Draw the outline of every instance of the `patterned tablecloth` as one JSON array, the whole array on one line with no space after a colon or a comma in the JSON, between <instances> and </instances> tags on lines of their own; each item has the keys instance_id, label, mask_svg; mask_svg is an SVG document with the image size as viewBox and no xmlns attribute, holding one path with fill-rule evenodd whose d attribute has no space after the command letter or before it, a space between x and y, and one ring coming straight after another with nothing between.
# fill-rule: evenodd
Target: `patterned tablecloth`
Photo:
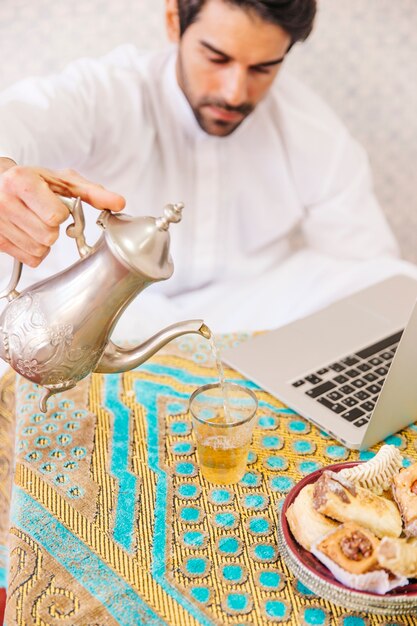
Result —
<instances>
[{"instance_id":1,"label":"patterned tablecloth","mask_svg":"<svg viewBox=\"0 0 417 626\"><path fill-rule=\"evenodd\" d=\"M217 379L208 343L191 335L176 341L135 371L120 375L93 375L75 389L51 400L47 415L38 412L38 388L19 378L16 395L16 448L10 516L6 505L13 434L14 375L4 377L1 397L0 480L1 489L0 524L0 565L8 554L8 593L6 625L90 626L151 624L188 625L234 624L260 626L268 624L362 626L381 624L416 624L414 616L389 617L347 611L316 596L293 577L279 555L276 540L279 507L287 492L300 478L322 466L345 459L370 458L374 453L351 453L251 383L242 383L255 389L259 400L259 414L246 474L238 486L216 487L206 482L199 473L187 404L190 394L197 386ZM388 440L401 448L407 464L417 458L414 425ZM228 379L241 379L236 372L226 369ZM224 337L222 341L233 342L243 337Z\"/></svg>"}]
</instances>

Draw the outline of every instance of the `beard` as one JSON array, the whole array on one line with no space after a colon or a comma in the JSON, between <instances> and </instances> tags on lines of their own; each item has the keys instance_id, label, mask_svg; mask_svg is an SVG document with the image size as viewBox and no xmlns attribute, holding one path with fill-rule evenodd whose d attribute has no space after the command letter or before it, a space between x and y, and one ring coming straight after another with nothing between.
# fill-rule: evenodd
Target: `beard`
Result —
<instances>
[{"instance_id":1,"label":"beard","mask_svg":"<svg viewBox=\"0 0 417 626\"><path fill-rule=\"evenodd\" d=\"M185 94L197 121L201 128L207 133L211 135L227 136L234 132L237 128L253 110L254 106L248 103L244 103L235 107L228 104L224 100L207 97L200 99L196 105L193 105ZM223 111L238 114L240 119L232 122L220 119L213 119L207 115L207 107L214 107Z\"/></svg>"},{"instance_id":2,"label":"beard","mask_svg":"<svg viewBox=\"0 0 417 626\"><path fill-rule=\"evenodd\" d=\"M192 92L189 81L184 70L180 52L178 52L177 69L177 74L178 82L192 110L196 120L203 131L210 135L219 136L227 136L234 132L237 128L254 109L255 107L252 103L246 102L236 106L231 106L224 99L207 96L203 97L198 100L192 96ZM209 111L211 107L230 113L238 114L239 118L232 121L214 118L210 115Z\"/></svg>"}]
</instances>

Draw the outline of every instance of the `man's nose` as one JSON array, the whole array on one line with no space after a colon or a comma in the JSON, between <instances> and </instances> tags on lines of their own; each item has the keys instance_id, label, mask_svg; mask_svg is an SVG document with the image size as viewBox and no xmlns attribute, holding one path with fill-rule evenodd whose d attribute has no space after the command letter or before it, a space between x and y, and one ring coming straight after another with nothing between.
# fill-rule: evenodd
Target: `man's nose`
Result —
<instances>
[{"instance_id":1,"label":"man's nose","mask_svg":"<svg viewBox=\"0 0 417 626\"><path fill-rule=\"evenodd\" d=\"M223 88L223 95L226 102L229 106L236 107L248 102L248 84L246 70L238 67L230 67L224 78L225 78Z\"/></svg>"}]
</instances>

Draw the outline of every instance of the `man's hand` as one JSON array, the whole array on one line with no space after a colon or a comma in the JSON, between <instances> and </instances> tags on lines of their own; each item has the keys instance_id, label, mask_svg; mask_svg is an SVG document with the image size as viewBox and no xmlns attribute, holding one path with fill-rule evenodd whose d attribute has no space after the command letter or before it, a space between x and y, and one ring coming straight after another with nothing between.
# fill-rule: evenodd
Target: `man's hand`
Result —
<instances>
[{"instance_id":1,"label":"man's hand","mask_svg":"<svg viewBox=\"0 0 417 626\"><path fill-rule=\"evenodd\" d=\"M0 252L6 252L25 264L35 268L46 257L59 235L59 227L68 217L69 211L56 194L68 197L79 197L99 210L106 209L119 212L125 207L125 201L123 197L87 180L73 170L54 171L42 168L17 166L11 159L0 158Z\"/></svg>"}]
</instances>

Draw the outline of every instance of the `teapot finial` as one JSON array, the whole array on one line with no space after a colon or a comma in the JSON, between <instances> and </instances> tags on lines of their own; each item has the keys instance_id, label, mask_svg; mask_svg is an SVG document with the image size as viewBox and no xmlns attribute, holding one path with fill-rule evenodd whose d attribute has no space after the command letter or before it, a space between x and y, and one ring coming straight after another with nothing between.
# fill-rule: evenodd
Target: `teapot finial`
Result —
<instances>
[{"instance_id":1,"label":"teapot finial","mask_svg":"<svg viewBox=\"0 0 417 626\"><path fill-rule=\"evenodd\" d=\"M175 223L181 221L182 217L182 210L184 207L184 203L167 204L164 209L164 216L156 219L156 227L160 230L168 230L170 222Z\"/></svg>"}]
</instances>

